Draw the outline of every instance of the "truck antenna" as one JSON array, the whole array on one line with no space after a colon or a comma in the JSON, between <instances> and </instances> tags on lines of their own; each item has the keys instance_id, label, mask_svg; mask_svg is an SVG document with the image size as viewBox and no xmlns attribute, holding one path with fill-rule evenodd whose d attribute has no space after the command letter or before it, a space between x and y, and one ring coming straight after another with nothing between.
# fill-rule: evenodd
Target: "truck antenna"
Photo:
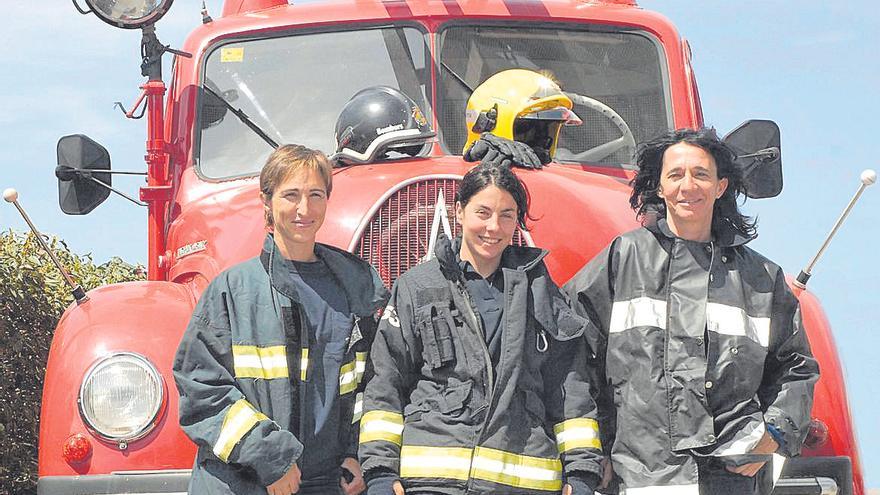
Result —
<instances>
[{"instance_id":1,"label":"truck antenna","mask_svg":"<svg viewBox=\"0 0 880 495\"><path fill-rule=\"evenodd\" d=\"M54 253L49 247L43 238L42 234L36 228L24 210L18 202L18 192L12 188L4 189L3 196L4 200L11 203L15 206L30 228L41 246L49 255L52 260L63 276L66 282L72 288L72 293L78 305L90 300L81 286L74 282L72 278L62 265Z\"/></svg>"},{"instance_id":2,"label":"truck antenna","mask_svg":"<svg viewBox=\"0 0 880 495\"><path fill-rule=\"evenodd\" d=\"M861 173L860 178L861 184L851 200L835 223L833 227L818 251L807 266L801 271L794 283L795 286L804 290L811 275L812 270L830 243L832 239L866 188L875 183L877 179L877 175L875 171L870 169L866 169Z\"/></svg>"}]
</instances>

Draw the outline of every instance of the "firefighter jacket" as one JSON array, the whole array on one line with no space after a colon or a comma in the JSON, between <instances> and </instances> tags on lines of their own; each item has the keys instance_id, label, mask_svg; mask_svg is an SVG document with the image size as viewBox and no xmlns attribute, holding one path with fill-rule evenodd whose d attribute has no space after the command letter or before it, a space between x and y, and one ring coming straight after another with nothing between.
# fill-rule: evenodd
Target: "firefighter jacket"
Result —
<instances>
[{"instance_id":1,"label":"firefighter jacket","mask_svg":"<svg viewBox=\"0 0 880 495\"><path fill-rule=\"evenodd\" d=\"M588 336L599 350L597 367L602 394L597 400L606 448L610 448L613 466L628 494L668 493L699 494L697 457L712 457L726 464L742 464L751 460L767 461L769 456L758 459L747 455L771 425L781 445L779 454L797 455L807 430L818 371L801 322L798 300L789 290L782 269L743 244L751 240L731 232L716 232L713 242L694 242L675 237L663 218L657 222L618 237L565 285L578 313L599 323L600 334Z\"/></svg>"},{"instance_id":2,"label":"firefighter jacket","mask_svg":"<svg viewBox=\"0 0 880 495\"><path fill-rule=\"evenodd\" d=\"M448 494L479 493L530 494L560 492L566 474L597 476L601 454L594 404L585 375L586 342L582 337L589 322L572 312L563 293L552 281L542 260L547 251L509 246L502 257L505 300L499 368L493 369L478 315L464 285L460 267L456 260L460 238L453 244L445 236L438 239L435 258L414 267L397 279L388 307L384 311L371 352L360 437L359 457L369 480L374 473L389 472L399 476L405 488Z\"/></svg>"},{"instance_id":3,"label":"firefighter jacket","mask_svg":"<svg viewBox=\"0 0 880 495\"><path fill-rule=\"evenodd\" d=\"M338 453L339 464L346 457L356 457L357 435L362 383L370 342L375 333L376 315L387 299L387 291L371 266L349 253L317 243L314 251L325 263L344 289L352 315L352 331L346 341L327 343L324 359L338 359L341 365L338 374L326 377L321 364L308 362L309 334L289 271L270 234L266 239L261 256L236 265L217 276L200 298L176 354L173 370L180 397L179 410L180 423L184 431L198 446L189 493L206 494L266 494L266 487L282 477L303 454L302 445L297 438L302 415L310 414L301 404L299 383L304 380L339 380L339 418L330 418L340 422L338 444L326 446Z\"/></svg>"}]
</instances>

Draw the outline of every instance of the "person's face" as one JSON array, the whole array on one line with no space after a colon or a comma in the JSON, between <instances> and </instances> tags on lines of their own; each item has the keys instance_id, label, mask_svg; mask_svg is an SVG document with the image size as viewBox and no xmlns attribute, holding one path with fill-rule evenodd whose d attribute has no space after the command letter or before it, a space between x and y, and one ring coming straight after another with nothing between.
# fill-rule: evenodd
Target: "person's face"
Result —
<instances>
[{"instance_id":1,"label":"person's face","mask_svg":"<svg viewBox=\"0 0 880 495\"><path fill-rule=\"evenodd\" d=\"M508 192L493 185L489 185L471 197L467 204L462 206L460 202L456 203L456 217L462 231L462 247L480 263L493 263L499 261L503 251L510 244L517 225L517 205L512 195Z\"/></svg>"},{"instance_id":2,"label":"person's face","mask_svg":"<svg viewBox=\"0 0 880 495\"><path fill-rule=\"evenodd\" d=\"M292 174L282 181L275 189L271 198L263 197L264 207L272 212L276 242L281 241L286 245L314 243L316 235L324 220L327 206L327 195L326 186L320 174L313 170L303 169Z\"/></svg>"},{"instance_id":3,"label":"person's face","mask_svg":"<svg viewBox=\"0 0 880 495\"><path fill-rule=\"evenodd\" d=\"M715 200L722 196L728 185L727 178L719 180L716 164L711 154L699 147L685 143L678 143L669 147L664 153L658 195L665 201L667 220L675 226L710 231Z\"/></svg>"}]
</instances>

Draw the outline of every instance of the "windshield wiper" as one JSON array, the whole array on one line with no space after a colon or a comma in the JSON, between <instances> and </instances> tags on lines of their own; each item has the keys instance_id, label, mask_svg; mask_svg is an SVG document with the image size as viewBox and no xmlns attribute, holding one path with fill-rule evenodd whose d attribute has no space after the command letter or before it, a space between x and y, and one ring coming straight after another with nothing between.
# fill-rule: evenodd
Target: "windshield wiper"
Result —
<instances>
[{"instance_id":1,"label":"windshield wiper","mask_svg":"<svg viewBox=\"0 0 880 495\"><path fill-rule=\"evenodd\" d=\"M274 149L276 149L280 146L270 137L240 109L234 107L222 96L206 85L202 85L202 89L208 92L223 104L230 111L244 124Z\"/></svg>"}]
</instances>

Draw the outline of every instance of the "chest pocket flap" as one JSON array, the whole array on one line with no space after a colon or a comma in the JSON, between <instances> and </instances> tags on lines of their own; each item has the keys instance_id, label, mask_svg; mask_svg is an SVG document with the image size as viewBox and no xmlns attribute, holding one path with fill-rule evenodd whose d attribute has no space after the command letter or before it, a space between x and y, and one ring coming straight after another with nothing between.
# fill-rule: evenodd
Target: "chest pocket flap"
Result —
<instances>
[{"instance_id":1,"label":"chest pocket flap","mask_svg":"<svg viewBox=\"0 0 880 495\"><path fill-rule=\"evenodd\" d=\"M453 334L455 321L449 307L438 305L430 305L420 312L417 321L418 328L422 341L424 359L431 369L439 368L454 361L455 353Z\"/></svg>"}]
</instances>

